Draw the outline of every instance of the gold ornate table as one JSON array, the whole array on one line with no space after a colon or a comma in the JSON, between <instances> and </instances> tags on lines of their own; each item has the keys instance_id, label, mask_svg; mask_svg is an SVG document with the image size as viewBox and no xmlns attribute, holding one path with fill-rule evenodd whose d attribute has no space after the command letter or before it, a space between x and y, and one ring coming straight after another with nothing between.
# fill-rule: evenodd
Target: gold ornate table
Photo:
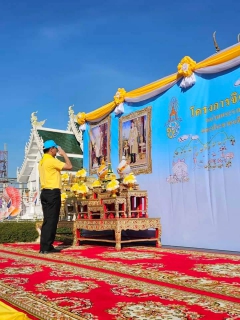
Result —
<instances>
[{"instance_id":1,"label":"gold ornate table","mask_svg":"<svg viewBox=\"0 0 240 320\"><path fill-rule=\"evenodd\" d=\"M108 242L115 243L116 250L121 250L121 244L124 243L136 242L145 241L156 241L156 248L161 246L160 238L161 234L161 229L160 218L120 218L118 219L93 219L89 220L85 219L78 219L74 222L75 234L74 240L74 244L80 244L83 240L103 242ZM121 230L133 230L135 231L151 229L151 228L155 229L155 237L151 238L146 238L127 240L122 240L121 235ZM81 236L81 230L96 231L113 230L115 234L115 240L111 240L95 238L89 238Z\"/></svg>"}]
</instances>

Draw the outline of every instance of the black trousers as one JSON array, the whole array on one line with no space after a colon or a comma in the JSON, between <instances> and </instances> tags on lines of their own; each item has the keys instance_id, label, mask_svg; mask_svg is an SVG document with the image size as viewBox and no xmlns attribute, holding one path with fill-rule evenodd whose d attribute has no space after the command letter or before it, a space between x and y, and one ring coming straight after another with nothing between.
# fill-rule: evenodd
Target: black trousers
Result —
<instances>
[{"instance_id":1,"label":"black trousers","mask_svg":"<svg viewBox=\"0 0 240 320\"><path fill-rule=\"evenodd\" d=\"M40 244L40 251L48 251L52 249L56 234L57 226L59 219L61 204L61 194L60 189L43 189L40 196L43 212L43 216L44 218L42 227L41 231Z\"/></svg>"}]
</instances>

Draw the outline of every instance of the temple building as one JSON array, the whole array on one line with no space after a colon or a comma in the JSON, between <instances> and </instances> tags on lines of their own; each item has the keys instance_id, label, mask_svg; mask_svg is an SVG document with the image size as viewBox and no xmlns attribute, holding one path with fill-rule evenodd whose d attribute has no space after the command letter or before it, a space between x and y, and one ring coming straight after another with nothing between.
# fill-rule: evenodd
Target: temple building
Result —
<instances>
[{"instance_id":1,"label":"temple building","mask_svg":"<svg viewBox=\"0 0 240 320\"><path fill-rule=\"evenodd\" d=\"M70 106L68 111L69 115L69 119L67 127L67 130L61 130L44 127L45 121L38 121L36 114L38 112L33 112L31 115L31 130L29 140L26 144L25 149L25 156L21 167L17 169L17 180L22 186L26 186L26 189L22 191L22 210L20 216L21 219L42 218L42 210L39 198L40 194L40 189L38 169L38 164L43 154L43 143L47 140L54 140L59 145L60 145L67 154L70 159L73 166L72 173L76 173L83 165L83 146L82 133L78 125L75 121L75 115L72 107ZM59 160L64 161L62 157L57 156Z\"/></svg>"}]
</instances>

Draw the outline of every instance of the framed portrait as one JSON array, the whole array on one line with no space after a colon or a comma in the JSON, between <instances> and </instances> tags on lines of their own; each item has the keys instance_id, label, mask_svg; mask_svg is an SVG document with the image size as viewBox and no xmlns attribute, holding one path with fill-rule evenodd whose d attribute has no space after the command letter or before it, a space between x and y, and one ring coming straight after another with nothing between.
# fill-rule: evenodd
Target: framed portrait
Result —
<instances>
[{"instance_id":1,"label":"framed portrait","mask_svg":"<svg viewBox=\"0 0 240 320\"><path fill-rule=\"evenodd\" d=\"M152 173L151 147L151 105L141 110L134 112L126 116L121 116L119 123L119 161L121 161L124 155L131 168L132 172L136 175L142 173Z\"/></svg>"},{"instance_id":2,"label":"framed portrait","mask_svg":"<svg viewBox=\"0 0 240 320\"><path fill-rule=\"evenodd\" d=\"M96 125L90 125L89 136L90 134L89 151L89 171L90 175L92 174L96 174L98 169L101 164L102 159L104 159L106 163L111 161L110 160L110 116L109 116Z\"/></svg>"}]
</instances>

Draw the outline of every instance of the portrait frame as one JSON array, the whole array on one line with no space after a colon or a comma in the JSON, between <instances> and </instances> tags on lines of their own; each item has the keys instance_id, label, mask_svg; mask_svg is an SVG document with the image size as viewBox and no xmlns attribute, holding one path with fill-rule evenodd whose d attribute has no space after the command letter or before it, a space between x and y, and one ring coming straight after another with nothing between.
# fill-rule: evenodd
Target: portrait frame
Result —
<instances>
[{"instance_id":1,"label":"portrait frame","mask_svg":"<svg viewBox=\"0 0 240 320\"><path fill-rule=\"evenodd\" d=\"M101 163L101 160L103 156L106 163L111 162L110 155L110 133L111 117L109 116L96 124L91 124L89 128L89 173L90 175L95 174L97 174L97 171Z\"/></svg>"},{"instance_id":2,"label":"portrait frame","mask_svg":"<svg viewBox=\"0 0 240 320\"><path fill-rule=\"evenodd\" d=\"M151 151L152 137L151 126L152 108L153 107L149 106L141 110L133 112L125 116L122 116L119 121L119 163L124 155L129 164L132 172L136 175L143 174L147 174L152 172L152 164Z\"/></svg>"}]
</instances>

